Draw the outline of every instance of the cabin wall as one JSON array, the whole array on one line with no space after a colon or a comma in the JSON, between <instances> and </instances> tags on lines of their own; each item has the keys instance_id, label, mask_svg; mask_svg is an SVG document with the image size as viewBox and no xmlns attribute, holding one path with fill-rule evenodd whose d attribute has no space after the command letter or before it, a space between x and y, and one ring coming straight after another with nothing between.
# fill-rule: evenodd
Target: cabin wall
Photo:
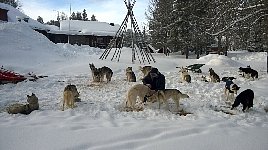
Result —
<instances>
[{"instance_id":1,"label":"cabin wall","mask_svg":"<svg viewBox=\"0 0 268 150\"><path fill-rule=\"evenodd\" d=\"M8 21L8 17L7 14L8 10L4 9L1 9L0 7L0 20L3 21Z\"/></svg>"}]
</instances>

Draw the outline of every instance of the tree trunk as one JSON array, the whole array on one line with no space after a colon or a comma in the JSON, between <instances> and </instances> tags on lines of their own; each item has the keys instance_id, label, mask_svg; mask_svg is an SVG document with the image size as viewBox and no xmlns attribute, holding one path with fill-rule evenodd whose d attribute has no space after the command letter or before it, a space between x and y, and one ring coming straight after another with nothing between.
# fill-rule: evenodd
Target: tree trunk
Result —
<instances>
[{"instance_id":1,"label":"tree trunk","mask_svg":"<svg viewBox=\"0 0 268 150\"><path fill-rule=\"evenodd\" d=\"M189 50L187 46L185 53L186 57L187 60L189 56Z\"/></svg>"}]
</instances>

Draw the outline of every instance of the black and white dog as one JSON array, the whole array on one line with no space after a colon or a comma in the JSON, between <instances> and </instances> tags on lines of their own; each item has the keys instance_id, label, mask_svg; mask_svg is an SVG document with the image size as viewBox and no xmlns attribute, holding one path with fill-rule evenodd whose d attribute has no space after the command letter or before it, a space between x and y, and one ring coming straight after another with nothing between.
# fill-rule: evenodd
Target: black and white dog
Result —
<instances>
[{"instance_id":1,"label":"black and white dog","mask_svg":"<svg viewBox=\"0 0 268 150\"><path fill-rule=\"evenodd\" d=\"M228 82L226 81L231 80L231 81L237 78L233 77L223 77L222 80L224 82Z\"/></svg>"},{"instance_id":2,"label":"black and white dog","mask_svg":"<svg viewBox=\"0 0 268 150\"><path fill-rule=\"evenodd\" d=\"M236 98L232 106L231 110L236 107L240 105L240 102L243 106L243 113L246 109L250 109L248 108L253 107L254 92L250 89L248 89L244 91L239 94Z\"/></svg>"},{"instance_id":3,"label":"black and white dog","mask_svg":"<svg viewBox=\"0 0 268 150\"><path fill-rule=\"evenodd\" d=\"M210 77L211 81L212 82L217 83L215 82L220 82L220 78L219 77L212 68L209 68Z\"/></svg>"},{"instance_id":4,"label":"black and white dog","mask_svg":"<svg viewBox=\"0 0 268 150\"><path fill-rule=\"evenodd\" d=\"M249 78L252 77L253 79L258 78L258 72L250 67L250 66L245 67L247 68L243 68L241 67L239 68L239 72L241 72L243 77Z\"/></svg>"},{"instance_id":5,"label":"black and white dog","mask_svg":"<svg viewBox=\"0 0 268 150\"><path fill-rule=\"evenodd\" d=\"M237 94L237 91L241 88L236 85L238 84L234 84L234 82L230 79L226 81L225 88L225 96L227 97L226 102L227 100L228 102L229 96L231 100L234 100L234 94Z\"/></svg>"}]
</instances>

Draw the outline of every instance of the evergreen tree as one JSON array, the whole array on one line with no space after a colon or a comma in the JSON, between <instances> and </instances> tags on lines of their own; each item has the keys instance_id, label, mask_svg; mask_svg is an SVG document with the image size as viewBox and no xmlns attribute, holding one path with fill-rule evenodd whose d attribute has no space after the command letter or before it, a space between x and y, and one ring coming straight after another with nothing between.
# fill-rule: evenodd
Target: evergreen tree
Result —
<instances>
[{"instance_id":1,"label":"evergreen tree","mask_svg":"<svg viewBox=\"0 0 268 150\"><path fill-rule=\"evenodd\" d=\"M72 12L71 17L70 15L70 20L77 20L77 18L75 12Z\"/></svg>"},{"instance_id":2,"label":"evergreen tree","mask_svg":"<svg viewBox=\"0 0 268 150\"><path fill-rule=\"evenodd\" d=\"M93 14L91 17L91 21L97 21L96 16Z\"/></svg>"},{"instance_id":3,"label":"evergreen tree","mask_svg":"<svg viewBox=\"0 0 268 150\"><path fill-rule=\"evenodd\" d=\"M82 20L87 21L88 20L86 10L84 8L82 15Z\"/></svg>"},{"instance_id":4,"label":"evergreen tree","mask_svg":"<svg viewBox=\"0 0 268 150\"><path fill-rule=\"evenodd\" d=\"M169 14L172 14L173 1L169 0L170 1L162 0L151 0L150 3L151 3L153 7L149 8L149 15L147 15L147 16L149 20L149 26L150 34L152 38L152 45L156 48L160 49L161 48L166 48L170 46L170 25L172 22L171 17L173 17Z\"/></svg>"},{"instance_id":5,"label":"evergreen tree","mask_svg":"<svg viewBox=\"0 0 268 150\"><path fill-rule=\"evenodd\" d=\"M14 7L15 8L16 8L20 7L19 2L18 0L0 0L0 3L3 3L8 4Z\"/></svg>"},{"instance_id":6,"label":"evergreen tree","mask_svg":"<svg viewBox=\"0 0 268 150\"><path fill-rule=\"evenodd\" d=\"M59 21L51 20L45 24L52 25L54 25L60 27L60 25Z\"/></svg>"},{"instance_id":7,"label":"evergreen tree","mask_svg":"<svg viewBox=\"0 0 268 150\"><path fill-rule=\"evenodd\" d=\"M40 16L38 16L37 21L43 24L44 22L42 17Z\"/></svg>"},{"instance_id":8,"label":"evergreen tree","mask_svg":"<svg viewBox=\"0 0 268 150\"><path fill-rule=\"evenodd\" d=\"M150 31L151 41L154 47L159 48L165 45L175 50L183 50L194 49L201 50L214 43L218 44L219 49L227 47L235 49L245 49L250 48L254 50L263 51L268 48L268 42L267 38L268 34L267 26L268 18L268 1L260 0L247 1L247 0L234 1L226 0L209 1L191 0L186 1L184 0L150 0L149 10L147 16Z\"/></svg>"},{"instance_id":9,"label":"evergreen tree","mask_svg":"<svg viewBox=\"0 0 268 150\"><path fill-rule=\"evenodd\" d=\"M76 15L76 20L82 20L82 14L79 12L77 12Z\"/></svg>"}]
</instances>

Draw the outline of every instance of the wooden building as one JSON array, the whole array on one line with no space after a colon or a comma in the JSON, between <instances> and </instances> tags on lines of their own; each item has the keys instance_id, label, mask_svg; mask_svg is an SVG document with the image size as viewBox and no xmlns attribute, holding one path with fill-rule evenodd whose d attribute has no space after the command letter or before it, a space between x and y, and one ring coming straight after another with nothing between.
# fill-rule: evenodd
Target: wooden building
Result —
<instances>
[{"instance_id":1,"label":"wooden building","mask_svg":"<svg viewBox=\"0 0 268 150\"><path fill-rule=\"evenodd\" d=\"M0 8L0 21L6 21L7 22L8 20L8 16L7 13L9 11L3 8Z\"/></svg>"},{"instance_id":2,"label":"wooden building","mask_svg":"<svg viewBox=\"0 0 268 150\"><path fill-rule=\"evenodd\" d=\"M114 36L119 28L119 25L116 25L112 23L101 22L95 21L90 21L70 20L64 20L60 22L60 29L58 30L51 30L46 33L41 33L48 37L52 42L57 43L67 43L81 45L88 45L92 47L106 48L109 44L111 40ZM37 31L40 32L42 31Z\"/></svg>"}]
</instances>

